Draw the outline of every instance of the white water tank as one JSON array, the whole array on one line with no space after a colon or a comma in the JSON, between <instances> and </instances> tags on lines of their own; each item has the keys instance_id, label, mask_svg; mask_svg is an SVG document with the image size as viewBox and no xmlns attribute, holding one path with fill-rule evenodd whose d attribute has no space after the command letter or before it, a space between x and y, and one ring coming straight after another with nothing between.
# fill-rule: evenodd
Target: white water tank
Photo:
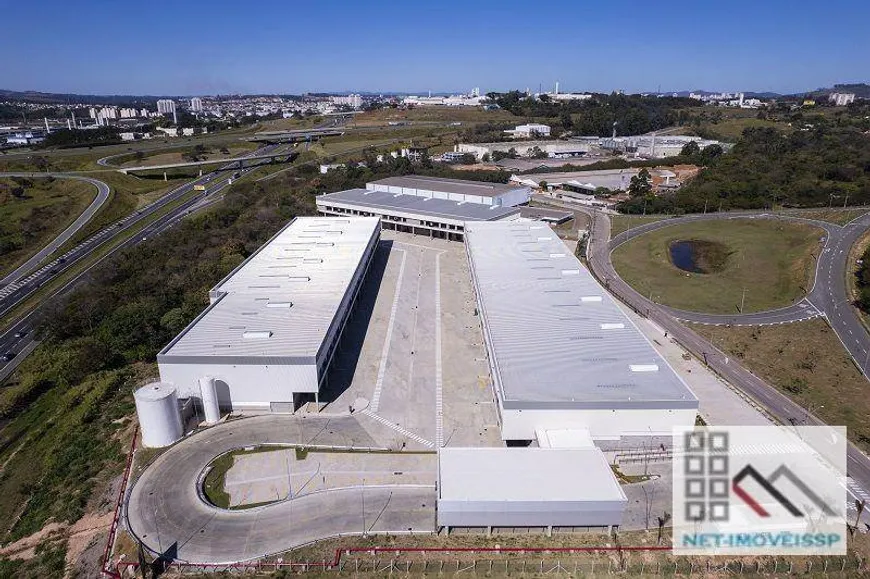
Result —
<instances>
[{"instance_id":1,"label":"white water tank","mask_svg":"<svg viewBox=\"0 0 870 579\"><path fill-rule=\"evenodd\" d=\"M182 425L178 405L178 400L175 386L167 383L155 382L146 385L134 392L134 398L144 446L154 448L166 447L180 439L182 435Z\"/></svg>"},{"instance_id":2,"label":"white water tank","mask_svg":"<svg viewBox=\"0 0 870 579\"><path fill-rule=\"evenodd\" d=\"M220 421L220 415L219 402L216 389L215 380L213 377L201 377L199 382L201 393L201 399L204 411L205 419L206 424L212 425Z\"/></svg>"}]
</instances>

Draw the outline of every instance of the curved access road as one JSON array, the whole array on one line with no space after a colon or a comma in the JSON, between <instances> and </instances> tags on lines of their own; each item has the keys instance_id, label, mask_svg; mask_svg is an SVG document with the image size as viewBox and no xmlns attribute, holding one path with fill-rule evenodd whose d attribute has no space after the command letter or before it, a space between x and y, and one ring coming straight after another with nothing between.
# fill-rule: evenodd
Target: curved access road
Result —
<instances>
[{"instance_id":1,"label":"curved access road","mask_svg":"<svg viewBox=\"0 0 870 579\"><path fill-rule=\"evenodd\" d=\"M188 437L161 454L142 474L129 492L125 510L126 526L148 549L171 560L207 564L222 564L246 561L281 552L325 538L348 534L377 533L431 533L435 528L435 485L388 485L343 487L305 494L269 505L242 510L219 509L206 502L199 492L201 479L210 462L220 454L247 446L275 443L343 445L378 447L376 442L355 416L291 415L265 415L224 423Z\"/></svg>"},{"instance_id":2,"label":"curved access road","mask_svg":"<svg viewBox=\"0 0 870 579\"><path fill-rule=\"evenodd\" d=\"M841 257L844 262L849 250L841 255L838 248L850 239L856 228L870 226L870 219L867 215L860 217L845 227L824 221L804 218L794 215L778 213L749 212L737 213L713 213L665 219L641 225L622 232L609 241L608 261L611 252L621 245L646 233L675 225L691 222L730 219L766 219L801 222L817 227L825 231L824 246L816 260L816 270L811 288L808 294L792 304L779 308L759 312L726 314L711 314L683 310L663 305L658 306L679 320L696 323L716 325L768 325L788 323L807 320L826 314L825 310L819 304L825 303L824 296L832 291L828 285L834 281L821 274L829 271L832 265ZM842 294L845 296L845 285Z\"/></svg>"},{"instance_id":3,"label":"curved access road","mask_svg":"<svg viewBox=\"0 0 870 579\"><path fill-rule=\"evenodd\" d=\"M635 290L619 277L611 262L610 221L608 216L599 211L594 211L592 232L586 253L590 271L621 301L657 324L687 350L702 360L714 371L758 403L783 424L820 425L824 422L752 373L673 316L671 310L649 300ZM870 225L870 215L865 214L843 227L825 223L825 229L830 232L821 256L818 260L815 283L808 299L813 300L811 305L821 311L858 365L865 361L855 355L867 356L870 341L846 295L845 274L846 263L850 247ZM870 458L850 442L847 452L847 466L851 492L855 498L865 498L870 487ZM619 243L620 236L616 236L612 243Z\"/></svg>"},{"instance_id":4,"label":"curved access road","mask_svg":"<svg viewBox=\"0 0 870 579\"><path fill-rule=\"evenodd\" d=\"M1 172L0 177L13 177L44 178L51 177L59 179L72 179L89 183L97 188L97 194L92 203L60 234L20 266L0 280L0 286L5 286L18 280L34 270L43 260L56 251L78 232L103 206L109 198L111 189L108 184L92 178L62 173L55 173Z\"/></svg>"}]
</instances>

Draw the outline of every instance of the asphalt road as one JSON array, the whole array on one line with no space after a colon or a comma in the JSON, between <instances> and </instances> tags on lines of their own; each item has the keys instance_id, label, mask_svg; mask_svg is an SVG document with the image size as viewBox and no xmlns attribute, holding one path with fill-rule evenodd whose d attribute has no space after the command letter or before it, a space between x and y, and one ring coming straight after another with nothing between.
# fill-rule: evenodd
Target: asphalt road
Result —
<instances>
[{"instance_id":1,"label":"asphalt road","mask_svg":"<svg viewBox=\"0 0 870 579\"><path fill-rule=\"evenodd\" d=\"M91 178L60 173L41 173L12 172L8 173L0 173L0 177L16 177L39 178L53 177L60 179L73 179L89 183L95 186L97 190L97 195L93 201L71 225L23 264L0 280L0 286L4 286L17 280L31 271L41 262L65 243L83 227L102 207L109 198L110 187L104 182Z\"/></svg>"},{"instance_id":2,"label":"asphalt road","mask_svg":"<svg viewBox=\"0 0 870 579\"><path fill-rule=\"evenodd\" d=\"M610 256L613 247L619 243L621 234L610 243L610 220L605 214L594 210L594 223L587 249L587 259L593 274L619 299L660 326L685 348L701 359L728 382L752 398L783 424L820 425L824 423L810 412L797 404L685 326L667 309L651 301L636 291L620 278L613 267ZM828 241L819 262L815 284L810 294L810 299L827 296L825 301L813 305L826 314L838 336L844 330L860 342L846 345L851 354L869 341L866 333L845 298L845 264L849 248L870 223L870 215L853 222ZM870 459L851 443L847 455L848 476L860 487L857 491L859 495L870 489ZM839 328L835 320L841 318L847 321L849 314L857 326L846 323ZM837 226L825 224L828 232L837 231ZM716 217L692 216L691 220ZM849 490L856 496L856 488Z\"/></svg>"},{"instance_id":3,"label":"asphalt road","mask_svg":"<svg viewBox=\"0 0 870 579\"><path fill-rule=\"evenodd\" d=\"M5 314L39 289L43 284L85 258L117 236L122 234L150 215L187 194L198 184L206 185L207 190L189 199L150 224L138 234L121 243L105 256L81 272L41 301L39 305L13 323L0 337L0 380L5 379L30 351L35 337L34 332L52 299L71 291L86 275L93 268L118 251L146 241L150 237L156 235L172 226L193 211L206 206L228 186L229 173L220 174L210 173L178 188L93 236L25 278L11 284L0 290L0 315ZM240 176L255 168L256 163L244 169L236 171Z\"/></svg>"},{"instance_id":4,"label":"asphalt road","mask_svg":"<svg viewBox=\"0 0 870 579\"><path fill-rule=\"evenodd\" d=\"M196 563L228 563L245 561L280 552L324 538L348 534L377 533L431 533L435 526L435 487L427 485L401 485L353 486L307 494L269 505L243 510L226 510L213 507L200 495L201 481L210 462L217 456L231 450L264 443L345 444L348 439L355 441L356 446L379 446L354 416L328 416L266 415L222 424L186 438L159 456L132 486L124 511L128 529L151 551L164 554L170 559Z\"/></svg>"},{"instance_id":5,"label":"asphalt road","mask_svg":"<svg viewBox=\"0 0 870 579\"><path fill-rule=\"evenodd\" d=\"M808 294L793 304L779 309L742 314L715 315L681 310L662 305L657 306L679 320L697 323L719 325L769 325L803 321L820 316L825 317L849 353L866 376L870 359L870 336L864 328L848 297L846 283L846 274L848 255L851 247L870 226L870 213L863 215L843 226L823 221L807 219L792 215L777 213L742 212L738 213L695 215L668 219L644 224L621 233L608 242L610 252L624 243L648 232L678 224L705 220L746 218L759 219L772 219L807 223L825 230L825 243L820 255L816 257L816 270L812 286Z\"/></svg>"}]
</instances>

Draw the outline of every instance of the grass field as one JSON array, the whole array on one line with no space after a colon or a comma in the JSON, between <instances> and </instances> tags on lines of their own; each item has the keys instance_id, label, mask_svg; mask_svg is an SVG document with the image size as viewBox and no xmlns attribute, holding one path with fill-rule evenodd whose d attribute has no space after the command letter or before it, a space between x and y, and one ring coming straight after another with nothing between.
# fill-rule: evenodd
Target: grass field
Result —
<instances>
[{"instance_id":1,"label":"grass field","mask_svg":"<svg viewBox=\"0 0 870 579\"><path fill-rule=\"evenodd\" d=\"M849 300L854 303L858 297L858 289L856 277L855 275L858 269L858 265L857 260L860 259L864 252L870 245L870 231L867 231L857 240L850 250L848 259L846 265L846 284ZM853 306L859 318L867 330L870 331L870 316L859 308Z\"/></svg>"},{"instance_id":2,"label":"grass field","mask_svg":"<svg viewBox=\"0 0 870 579\"><path fill-rule=\"evenodd\" d=\"M611 239L621 233L637 226L666 219L670 217L666 215L650 215L646 216L624 215L610 216L611 228Z\"/></svg>"},{"instance_id":3,"label":"grass field","mask_svg":"<svg viewBox=\"0 0 870 579\"><path fill-rule=\"evenodd\" d=\"M439 124L457 122L472 124L486 122L505 122L522 120L506 110L485 110L479 107L458 107L425 106L406 109L398 109L386 108L357 115L349 125L350 127L383 126L391 122L426 123Z\"/></svg>"},{"instance_id":4,"label":"grass field","mask_svg":"<svg viewBox=\"0 0 870 579\"><path fill-rule=\"evenodd\" d=\"M70 179L50 179L46 178L22 179L0 178L0 274L6 274L36 253L74 221L94 199L97 193L96 188L88 183ZM23 189L22 197L18 198L12 193Z\"/></svg>"},{"instance_id":5,"label":"grass field","mask_svg":"<svg viewBox=\"0 0 870 579\"><path fill-rule=\"evenodd\" d=\"M821 246L822 231L809 225L760 220L736 219L677 224L648 233L619 246L612 254L613 263L620 276L642 294L651 296L654 301L680 309L723 314L738 313L745 288L746 294L744 312L762 311L790 304L805 293L814 273L815 258ZM669 253L669 243L678 240L706 240L727 246L728 256L722 270L711 274L687 273L672 264Z\"/></svg>"},{"instance_id":6,"label":"grass field","mask_svg":"<svg viewBox=\"0 0 870 579\"><path fill-rule=\"evenodd\" d=\"M792 324L758 327L737 327L690 325L694 331L713 342L716 347L731 355L755 373L829 424L847 426L849 438L865 451L870 451L870 423L866 420L870 412L870 399L867 395L870 385L857 368L837 337L825 321L816 319Z\"/></svg>"},{"instance_id":7,"label":"grass field","mask_svg":"<svg viewBox=\"0 0 870 579\"><path fill-rule=\"evenodd\" d=\"M123 161L120 167L149 166L187 162L183 155L194 151L193 147L185 147L185 148L168 152L155 152L140 158L122 159L117 159ZM207 147L206 152L199 156L201 161L206 161L226 159L242 153L252 151L257 148L257 143L250 143L239 142L220 146ZM228 153L220 152L224 148Z\"/></svg>"}]
</instances>

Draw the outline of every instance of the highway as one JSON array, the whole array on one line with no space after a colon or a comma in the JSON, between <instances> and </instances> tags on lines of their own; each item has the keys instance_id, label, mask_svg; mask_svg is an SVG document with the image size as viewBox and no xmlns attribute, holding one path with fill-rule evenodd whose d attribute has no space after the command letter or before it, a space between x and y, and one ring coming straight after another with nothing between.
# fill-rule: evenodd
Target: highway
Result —
<instances>
[{"instance_id":1,"label":"highway","mask_svg":"<svg viewBox=\"0 0 870 579\"><path fill-rule=\"evenodd\" d=\"M613 267L610 255L613 248L621 243L620 235L610 242L610 219L604 212L587 210L593 220L592 232L587 247L587 260L591 271L607 289L634 310L647 317L668 332L671 337L700 359L729 383L753 399L783 424L806 425L820 425L825 423L755 375L690 329L673 316L671 311L641 295L620 278ZM821 300L811 304L824 314L841 339L844 332L854 341L844 344L851 355L865 351L870 341L846 297L845 270L849 247L870 224L870 217L866 215L841 228L826 223L825 228L833 239L828 239L818 262L816 280L810 294L810 300ZM870 459L850 442L847 457L848 475L852 480L850 492L854 498L865 498L870 487ZM686 218L668 220L668 225L686 220L713 219L718 217L692 216Z\"/></svg>"},{"instance_id":2,"label":"highway","mask_svg":"<svg viewBox=\"0 0 870 579\"><path fill-rule=\"evenodd\" d=\"M91 204L77 217L73 223L23 264L0 280L0 286L4 286L17 280L31 271L41 262L58 249L78 232L102 207L109 198L110 188L107 184L96 179L61 173L4 172L0 172L0 177L11 177L44 178L51 177L61 179L72 179L89 183L97 189L97 194Z\"/></svg>"},{"instance_id":3,"label":"highway","mask_svg":"<svg viewBox=\"0 0 870 579\"><path fill-rule=\"evenodd\" d=\"M207 190L188 199L149 224L145 229L121 243L106 255L80 272L76 276L54 291L29 312L14 322L0 337L0 381L4 380L33 348L34 332L47 303L74 288L90 270L116 252L142 242L172 226L192 211L208 205L209 200L221 193L229 184L230 174L221 175L212 173L180 186L156 201L95 234L80 244L28 276L7 286L0 291L0 315L4 315L35 293L45 283L83 260L118 236L122 235L148 217L189 194L196 185L204 185ZM256 168L255 164L236 172L241 176ZM270 150L275 146L263 148Z\"/></svg>"}]
</instances>

